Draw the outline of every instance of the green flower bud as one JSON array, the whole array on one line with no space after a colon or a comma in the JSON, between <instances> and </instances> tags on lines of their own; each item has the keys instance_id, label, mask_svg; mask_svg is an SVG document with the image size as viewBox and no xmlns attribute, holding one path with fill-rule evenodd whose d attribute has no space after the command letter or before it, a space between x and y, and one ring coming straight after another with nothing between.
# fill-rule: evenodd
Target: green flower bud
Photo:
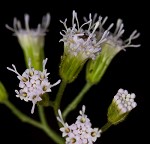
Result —
<instances>
[{"instance_id":1,"label":"green flower bud","mask_svg":"<svg viewBox=\"0 0 150 144\"><path fill-rule=\"evenodd\" d=\"M0 84L0 103L2 103L8 99L8 95L6 90L3 84L2 83L1 81Z\"/></svg>"}]
</instances>

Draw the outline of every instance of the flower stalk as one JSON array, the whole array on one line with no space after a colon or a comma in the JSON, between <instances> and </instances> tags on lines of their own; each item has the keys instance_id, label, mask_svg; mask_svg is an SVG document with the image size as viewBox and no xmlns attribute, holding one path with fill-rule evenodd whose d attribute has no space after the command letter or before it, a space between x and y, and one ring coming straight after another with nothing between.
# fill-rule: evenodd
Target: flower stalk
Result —
<instances>
[{"instance_id":1,"label":"flower stalk","mask_svg":"<svg viewBox=\"0 0 150 144\"><path fill-rule=\"evenodd\" d=\"M76 108L83 98L85 94L92 86L92 84L90 83L86 83L82 90L80 92L72 101L65 109L62 114L64 119L66 119L67 115L72 111L76 109Z\"/></svg>"},{"instance_id":2,"label":"flower stalk","mask_svg":"<svg viewBox=\"0 0 150 144\"><path fill-rule=\"evenodd\" d=\"M40 115L42 123L39 122L29 117L20 111L9 101L5 101L4 104L11 110L13 114L17 117L23 122L30 124L33 126L34 126L44 131L55 143L59 144L63 144L64 142L64 140L54 131L46 124L42 109L41 107L40 110Z\"/></svg>"},{"instance_id":3,"label":"flower stalk","mask_svg":"<svg viewBox=\"0 0 150 144\"><path fill-rule=\"evenodd\" d=\"M54 112L57 117L58 113L57 114L59 107L60 109L60 106L63 94L67 85L66 81L62 80L62 82L61 83L58 91L54 102L54 106L53 109L54 107Z\"/></svg>"},{"instance_id":4,"label":"flower stalk","mask_svg":"<svg viewBox=\"0 0 150 144\"><path fill-rule=\"evenodd\" d=\"M5 87L1 81L0 84L0 103L2 103L8 100L8 96L7 91L5 88Z\"/></svg>"}]
</instances>

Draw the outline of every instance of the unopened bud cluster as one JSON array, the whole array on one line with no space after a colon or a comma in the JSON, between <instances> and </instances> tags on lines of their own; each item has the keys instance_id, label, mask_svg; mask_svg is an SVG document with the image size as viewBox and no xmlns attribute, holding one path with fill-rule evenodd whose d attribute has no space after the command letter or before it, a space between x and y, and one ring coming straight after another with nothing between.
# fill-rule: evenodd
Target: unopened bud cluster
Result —
<instances>
[{"instance_id":1,"label":"unopened bud cluster","mask_svg":"<svg viewBox=\"0 0 150 144\"><path fill-rule=\"evenodd\" d=\"M134 93L129 94L127 90L119 89L117 93L114 97L111 104L108 109L108 121L112 123L112 124L116 124L124 120L131 110L136 107L137 103L134 101L135 95Z\"/></svg>"}]
</instances>

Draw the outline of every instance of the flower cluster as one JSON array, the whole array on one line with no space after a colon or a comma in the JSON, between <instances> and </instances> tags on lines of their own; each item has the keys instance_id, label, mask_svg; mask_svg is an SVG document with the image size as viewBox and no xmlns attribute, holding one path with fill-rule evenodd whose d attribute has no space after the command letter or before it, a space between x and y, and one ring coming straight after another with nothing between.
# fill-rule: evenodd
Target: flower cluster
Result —
<instances>
[{"instance_id":1,"label":"flower cluster","mask_svg":"<svg viewBox=\"0 0 150 144\"><path fill-rule=\"evenodd\" d=\"M39 101L43 100L42 99L42 95L47 92L51 92L51 88L56 85L60 83L60 81L59 79L56 83L52 84L48 81L48 75L51 73L47 73L47 69L45 69L45 66L47 62L47 57L44 61L43 59L43 71L36 70L32 67L31 66L31 60L29 60L28 66L30 67L24 71L22 75L20 75L16 69L15 65L12 64L13 69L7 67L7 69L17 74L18 75L17 77L20 81L19 86L21 89L19 91L17 90L14 91L18 94L16 96L20 98L22 100L27 101L25 102L32 101L33 105L31 111L31 113L34 113L35 104Z\"/></svg>"},{"instance_id":2,"label":"flower cluster","mask_svg":"<svg viewBox=\"0 0 150 144\"><path fill-rule=\"evenodd\" d=\"M125 113L130 111L134 108L136 107L137 103L134 101L135 95L134 93L129 94L127 90L119 89L117 93L114 97L113 100L114 102L117 106L120 111L120 113Z\"/></svg>"},{"instance_id":3,"label":"flower cluster","mask_svg":"<svg viewBox=\"0 0 150 144\"><path fill-rule=\"evenodd\" d=\"M95 59L97 55L101 50L101 44L105 41L108 34L108 33L106 30L103 34L100 40L99 41L97 40L95 32L97 28L98 28L100 24L99 21L98 21L94 23L93 22L92 18L90 17L89 21L88 21L80 26L79 27L79 22L77 17L77 13L74 11L73 10L72 26L71 28L67 28L66 21L67 23L67 18L64 22L60 21L64 26L66 30L62 31L64 32L64 34L60 32L60 34L64 37L59 41L63 41L65 49L64 50L67 55L69 53L70 55L77 56L77 55L83 59L83 60L86 59L90 58ZM88 25L88 29L84 30L83 27L85 26Z\"/></svg>"},{"instance_id":4,"label":"flower cluster","mask_svg":"<svg viewBox=\"0 0 150 144\"><path fill-rule=\"evenodd\" d=\"M101 135L105 131L111 126L120 123L127 117L131 110L137 106L137 103L134 101L135 97L134 93L129 94L127 90L119 89L108 108L107 117L107 122L102 128L92 128L92 124L85 112L86 107L83 105L81 110L79 111L79 115L74 123L70 125L66 122L64 120L68 115L70 111L74 110L82 99L84 95L93 85L98 83L101 79L113 58L122 50L124 50L128 47L139 47L139 44L132 44L132 41L139 37L140 33L134 30L127 40L123 40L122 37L125 31L123 22L119 18L116 23L114 32L110 32L115 23L111 23L106 29L103 27L109 17L97 17L97 13L92 17L91 12L88 18L84 17L84 23L80 26L77 14L73 9L72 18L72 24L69 28L67 25L67 18L64 22L60 21L66 29L59 33L63 36L59 41L64 43L64 52L61 58L59 69L59 76L61 77L62 81L55 98L52 102L46 93L51 92L51 88L59 84L61 80L59 80L53 84L50 83L48 77L50 73L48 73L45 67L48 59L44 59L45 55L44 51L45 37L50 21L50 15L49 13L43 17L42 22L34 29L29 27L29 15L25 13L24 19L25 25L24 23L25 28L22 28L21 23L18 19L14 18L13 27L6 25L6 28L14 32L23 51L27 69L22 74L19 74L14 64L12 64L12 68L7 67L8 70L14 72L19 80L19 90L15 90L17 97L27 102L32 102L31 112L33 115L36 104L44 106L51 106L58 121L62 126L60 130L62 133L62 138L49 128L44 115L44 109L40 107L39 114L42 123L35 121L23 114L8 101L7 91L0 81L0 102L12 109L13 113L21 119L25 118L28 123L38 127L44 131L57 143L64 143L64 138L66 144L93 144ZM72 83L78 76L86 63L86 84L80 92L66 108L62 114L60 109L62 100L67 84Z\"/></svg>"},{"instance_id":5,"label":"flower cluster","mask_svg":"<svg viewBox=\"0 0 150 144\"><path fill-rule=\"evenodd\" d=\"M38 25L36 29L30 29L29 24L29 18L30 18L28 14L25 14L24 18L25 22L25 29L22 28L21 23L20 21L15 18L14 19L13 24L13 28L7 25L6 24L6 28L14 32L14 35L18 37L20 44L22 47L23 48L28 48L33 46L34 47L38 47L42 48L44 44L44 38L45 34L47 31L47 29L50 23L50 14L48 14L45 16L43 16L42 23Z\"/></svg>"},{"instance_id":6,"label":"flower cluster","mask_svg":"<svg viewBox=\"0 0 150 144\"><path fill-rule=\"evenodd\" d=\"M116 24L116 28L113 34L112 32L108 37L107 42L109 44L113 46L111 47L115 47L119 51L123 49L123 50L128 47L140 47L140 44L134 44L130 43L133 41L131 40L137 39L140 35L141 34L136 31L138 30L134 30L129 37L129 38L123 41L121 38L123 35L125 31L124 29L124 25L121 19L118 19Z\"/></svg>"},{"instance_id":7,"label":"flower cluster","mask_svg":"<svg viewBox=\"0 0 150 144\"><path fill-rule=\"evenodd\" d=\"M83 104L82 109L83 110L79 112L80 114L77 118L76 122L69 126L67 123L65 123L62 117L61 111L59 109L58 111L59 117L57 117L57 120L64 126L60 128L60 131L62 131L62 136L65 137L66 137L66 144L93 144L97 139L97 138L101 136L101 130L100 130L97 128L93 128L91 127L92 125L89 118L85 114L85 107Z\"/></svg>"}]
</instances>

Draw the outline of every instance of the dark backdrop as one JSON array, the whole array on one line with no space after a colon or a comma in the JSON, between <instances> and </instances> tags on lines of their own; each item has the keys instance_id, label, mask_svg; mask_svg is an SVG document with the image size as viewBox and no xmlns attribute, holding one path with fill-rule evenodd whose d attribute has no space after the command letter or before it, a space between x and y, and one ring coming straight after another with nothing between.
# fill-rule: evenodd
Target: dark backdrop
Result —
<instances>
[{"instance_id":1,"label":"dark backdrop","mask_svg":"<svg viewBox=\"0 0 150 144\"><path fill-rule=\"evenodd\" d=\"M25 13L29 14L31 18L30 25L34 27L41 21L42 16L49 12L51 15L51 22L49 27L49 31L46 36L45 51L45 56L49 59L46 67L50 73L51 82L55 82L59 77L58 72L58 68L61 54L63 53L63 43L58 43L61 37L59 33L65 27L58 21L67 18L71 22L72 10L76 10L81 21L83 16L88 16L89 13L97 13L104 17L108 15L109 19L106 25L109 23L114 22L119 18L123 19L125 26L125 34L123 38L126 38L136 28L141 34L140 38L134 42L137 43L141 43L141 48L127 48L126 52L122 51L115 57L98 85L92 87L78 107L76 111L70 114L67 120L69 124L73 123L78 115L78 112L81 108L83 104L87 107L86 113L91 120L93 127L100 127L105 123L107 119L106 115L109 104L119 88L123 88L135 93L137 97L135 99L138 105L130 114L124 122L116 126L111 127L109 130L102 134L102 137L98 139L96 143L109 144L116 144L125 143L132 144L141 141L145 143L147 137L146 132L149 126L146 109L146 103L149 94L146 86L149 78L147 74L148 68L148 56L146 56L148 51L148 44L146 34L149 29L146 25L147 21L148 9L146 9L146 4L142 1L115 1L93 0L71 0L67 1L63 0L59 1L50 1L31 2L24 1L14 2L16 1L11 2L3 1L0 5L0 79L6 87L8 91L10 100L22 111L31 117L38 118L37 109L35 109L34 115L30 115L31 103L27 103L15 97L14 89L18 89L18 80L15 74L10 72L6 68L8 65L10 67L13 62L17 66L18 71L22 73L25 69L25 66L22 51L17 41L16 37L13 37L11 32L4 27L6 23L12 26L13 18L16 17L22 21ZM42 131L27 124L23 123L14 116L4 105L0 105L0 143L19 143L25 142L29 143L46 144L53 143ZM66 105L82 88L85 82L85 70L84 68L77 80L72 84L68 85L62 103L62 110ZM53 112L50 108L46 108L47 117L50 125L59 131L55 124L55 119L53 116ZM51 97L54 98L58 88L58 86L52 89Z\"/></svg>"}]
</instances>

